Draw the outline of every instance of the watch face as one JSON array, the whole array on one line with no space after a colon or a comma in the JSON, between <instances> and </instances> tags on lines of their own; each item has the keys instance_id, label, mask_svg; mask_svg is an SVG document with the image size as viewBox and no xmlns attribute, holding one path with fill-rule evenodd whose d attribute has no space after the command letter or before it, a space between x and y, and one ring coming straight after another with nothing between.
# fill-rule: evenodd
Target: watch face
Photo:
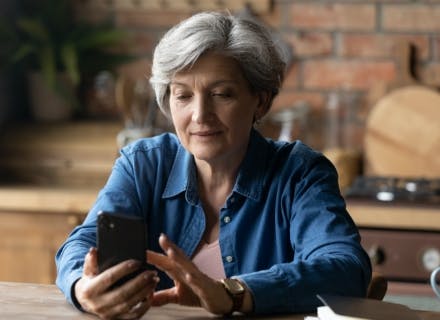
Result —
<instances>
[{"instance_id":1,"label":"watch face","mask_svg":"<svg viewBox=\"0 0 440 320\"><path fill-rule=\"evenodd\" d=\"M240 294L244 292L244 288L243 286L238 280L234 279L224 279L224 282L227 287L232 294Z\"/></svg>"}]
</instances>

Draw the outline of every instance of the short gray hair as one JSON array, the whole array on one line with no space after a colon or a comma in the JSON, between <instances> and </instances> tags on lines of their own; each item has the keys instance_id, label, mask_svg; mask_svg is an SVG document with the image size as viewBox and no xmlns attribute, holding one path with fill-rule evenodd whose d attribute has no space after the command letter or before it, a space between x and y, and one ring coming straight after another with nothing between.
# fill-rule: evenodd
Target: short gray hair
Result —
<instances>
[{"instance_id":1,"label":"short gray hair","mask_svg":"<svg viewBox=\"0 0 440 320\"><path fill-rule=\"evenodd\" d=\"M269 31L261 25L249 20L239 18L232 15L214 12L205 12L196 14L171 28L162 38L154 50L150 82L155 92L157 103L163 113L169 116L169 85L175 74L194 64L201 55L208 51L214 51L233 58L238 62L253 92L268 92L272 98L277 95L283 81L286 64L283 60L281 50L274 42Z\"/></svg>"}]
</instances>

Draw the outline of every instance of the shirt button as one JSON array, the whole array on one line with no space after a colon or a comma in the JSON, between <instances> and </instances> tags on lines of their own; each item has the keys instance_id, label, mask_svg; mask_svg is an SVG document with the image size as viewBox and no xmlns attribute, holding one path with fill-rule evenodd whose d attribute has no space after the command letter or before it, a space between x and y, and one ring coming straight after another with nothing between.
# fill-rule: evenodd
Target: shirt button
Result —
<instances>
[{"instance_id":1,"label":"shirt button","mask_svg":"<svg viewBox=\"0 0 440 320\"><path fill-rule=\"evenodd\" d=\"M225 258L228 263L232 262L233 261L233 257L231 256L226 256L226 258Z\"/></svg>"},{"instance_id":2,"label":"shirt button","mask_svg":"<svg viewBox=\"0 0 440 320\"><path fill-rule=\"evenodd\" d=\"M223 221L225 222L223 223L228 223L232 220L231 219L229 216L225 216L227 217L224 217Z\"/></svg>"}]
</instances>

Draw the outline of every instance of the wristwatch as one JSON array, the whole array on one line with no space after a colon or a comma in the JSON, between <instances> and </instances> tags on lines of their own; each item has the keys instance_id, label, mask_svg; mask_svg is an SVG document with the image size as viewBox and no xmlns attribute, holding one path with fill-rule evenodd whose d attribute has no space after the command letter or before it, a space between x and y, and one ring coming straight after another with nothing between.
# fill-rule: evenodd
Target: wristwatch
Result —
<instances>
[{"instance_id":1,"label":"wristwatch","mask_svg":"<svg viewBox=\"0 0 440 320\"><path fill-rule=\"evenodd\" d=\"M229 314L231 314L235 311L239 311L241 308L243 304L245 289L243 285L238 279L230 278L227 278L220 280L229 296L232 298L233 305L232 309Z\"/></svg>"}]
</instances>

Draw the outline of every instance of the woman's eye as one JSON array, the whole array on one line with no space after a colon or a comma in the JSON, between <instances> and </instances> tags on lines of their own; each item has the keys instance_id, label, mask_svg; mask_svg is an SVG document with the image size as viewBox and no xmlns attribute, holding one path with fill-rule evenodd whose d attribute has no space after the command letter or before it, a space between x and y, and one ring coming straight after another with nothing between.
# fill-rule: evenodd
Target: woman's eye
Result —
<instances>
[{"instance_id":1,"label":"woman's eye","mask_svg":"<svg viewBox=\"0 0 440 320\"><path fill-rule=\"evenodd\" d=\"M228 93L218 92L217 93L213 93L212 96L217 97L224 98L228 98L232 96Z\"/></svg>"},{"instance_id":2,"label":"woman's eye","mask_svg":"<svg viewBox=\"0 0 440 320\"><path fill-rule=\"evenodd\" d=\"M180 101L184 101L189 99L192 96L184 94L179 94L181 95L176 95L176 99Z\"/></svg>"}]
</instances>

